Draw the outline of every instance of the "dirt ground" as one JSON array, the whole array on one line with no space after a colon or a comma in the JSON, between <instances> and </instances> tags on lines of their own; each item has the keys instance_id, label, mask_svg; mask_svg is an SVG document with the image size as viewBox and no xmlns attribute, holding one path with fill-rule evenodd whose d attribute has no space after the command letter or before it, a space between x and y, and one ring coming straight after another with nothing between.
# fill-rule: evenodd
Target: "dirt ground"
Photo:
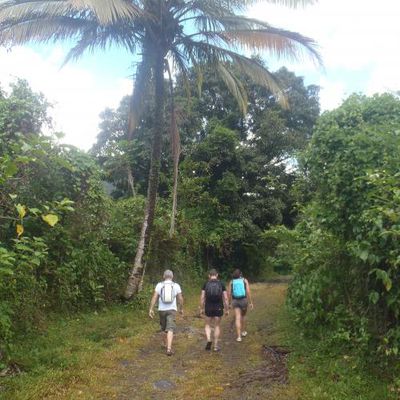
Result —
<instances>
[{"instance_id":1,"label":"dirt ground","mask_svg":"<svg viewBox=\"0 0 400 400\"><path fill-rule=\"evenodd\" d=\"M177 319L178 331L174 338L174 356L166 357L161 345L162 337L156 332L158 323L154 322L154 332L140 348L132 349L127 353L125 358L118 360L118 372L110 383L114 398L120 400L149 399L224 399L239 400L254 399L295 398L289 392L286 359L289 350L281 346L281 335L276 326L276 319L284 301L287 285L284 283L252 284L254 303L254 310L248 313L248 336L238 343L232 328L233 314L224 317L222 325L221 351L217 353L205 351L204 321L196 316L197 306L195 302L186 309L186 315Z\"/></svg>"}]
</instances>

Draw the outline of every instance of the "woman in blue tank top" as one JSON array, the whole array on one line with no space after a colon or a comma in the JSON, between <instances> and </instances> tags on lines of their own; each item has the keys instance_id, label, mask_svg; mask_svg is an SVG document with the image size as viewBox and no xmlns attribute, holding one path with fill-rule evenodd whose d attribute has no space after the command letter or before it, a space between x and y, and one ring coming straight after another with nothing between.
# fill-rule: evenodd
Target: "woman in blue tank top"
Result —
<instances>
[{"instance_id":1,"label":"woman in blue tank top","mask_svg":"<svg viewBox=\"0 0 400 400\"><path fill-rule=\"evenodd\" d=\"M235 319L235 325L236 329L237 337L236 341L241 342L243 337L247 336L246 325L246 314L249 305L251 310L253 309L253 303L252 301L250 287L247 279L243 278L240 270L236 269L232 275L233 279L231 281L228 286L228 294L229 300L234 311Z\"/></svg>"}]
</instances>

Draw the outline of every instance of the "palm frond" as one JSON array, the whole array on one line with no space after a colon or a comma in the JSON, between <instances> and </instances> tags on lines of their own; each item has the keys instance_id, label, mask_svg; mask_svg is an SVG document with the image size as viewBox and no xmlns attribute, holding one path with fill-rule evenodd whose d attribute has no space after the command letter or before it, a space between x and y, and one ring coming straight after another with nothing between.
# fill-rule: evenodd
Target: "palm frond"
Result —
<instances>
[{"instance_id":1,"label":"palm frond","mask_svg":"<svg viewBox=\"0 0 400 400\"><path fill-rule=\"evenodd\" d=\"M5 44L20 45L30 42L45 42L70 39L76 37L91 26L91 23L87 21L79 19L66 17L52 17L54 18L43 19L32 21L27 20L19 23L5 23L0 26L0 44L5 45Z\"/></svg>"},{"instance_id":2,"label":"palm frond","mask_svg":"<svg viewBox=\"0 0 400 400\"><path fill-rule=\"evenodd\" d=\"M316 42L312 39L298 33L271 27L263 29L236 30L221 32L222 36L233 45L250 50L265 50L280 58L284 57L293 60L300 60L304 58L306 52L311 56L313 60L322 66L322 60L317 48Z\"/></svg>"},{"instance_id":3,"label":"palm frond","mask_svg":"<svg viewBox=\"0 0 400 400\"><path fill-rule=\"evenodd\" d=\"M135 76L133 91L130 102L129 106L128 127L128 139L132 139L132 138L139 123L140 118L142 117L145 101L147 97L149 88L149 84L151 73L151 62L145 49L144 48L142 59L140 63L137 67L136 78Z\"/></svg>"},{"instance_id":4,"label":"palm frond","mask_svg":"<svg viewBox=\"0 0 400 400\"><path fill-rule=\"evenodd\" d=\"M186 52L199 62L208 63L212 65L216 65L221 62L231 62L237 67L240 72L250 77L250 78L254 83L269 88L273 94L284 108L288 107L287 99L281 88L280 84L274 76L262 65L255 59L249 58L230 50L209 43L197 42L190 40L183 40L182 45L185 49Z\"/></svg>"},{"instance_id":5,"label":"palm frond","mask_svg":"<svg viewBox=\"0 0 400 400\"><path fill-rule=\"evenodd\" d=\"M0 2L0 23L10 20L17 21L23 19L43 16L52 17L58 17L73 14L75 10L69 1L59 0L49 0L45 1L41 0L9 0Z\"/></svg>"},{"instance_id":6,"label":"palm frond","mask_svg":"<svg viewBox=\"0 0 400 400\"><path fill-rule=\"evenodd\" d=\"M79 10L89 10L93 12L100 24L107 24L114 23L119 20L129 19L132 17L136 17L142 14L142 10L131 1L123 0L69 0L74 9Z\"/></svg>"},{"instance_id":7,"label":"palm frond","mask_svg":"<svg viewBox=\"0 0 400 400\"><path fill-rule=\"evenodd\" d=\"M12 20L17 20L29 17L31 18L67 16L82 15L89 12L100 24L105 25L119 21L142 15L142 10L132 2L125 0L49 0L45 1L41 0L8 0L0 3L0 25L3 21Z\"/></svg>"},{"instance_id":8,"label":"palm frond","mask_svg":"<svg viewBox=\"0 0 400 400\"><path fill-rule=\"evenodd\" d=\"M86 29L80 34L80 38L67 54L64 64L72 60L76 60L82 56L86 51L94 51L96 48L105 49L113 44L124 48L133 53L136 51L137 46L140 41L140 32L133 27L120 24L111 25L104 27L93 24Z\"/></svg>"},{"instance_id":9,"label":"palm frond","mask_svg":"<svg viewBox=\"0 0 400 400\"><path fill-rule=\"evenodd\" d=\"M234 97L243 115L245 115L247 111L248 99L246 91L242 83L225 67L223 63L217 63L217 70L220 76L224 82L230 92Z\"/></svg>"},{"instance_id":10,"label":"palm frond","mask_svg":"<svg viewBox=\"0 0 400 400\"><path fill-rule=\"evenodd\" d=\"M254 83L269 89L283 108L287 109L289 107L287 98L285 94L282 89L282 85L274 76L269 70L262 65L256 60L245 57L239 55L237 56L233 56L233 61L238 68L240 72L247 75Z\"/></svg>"}]
</instances>

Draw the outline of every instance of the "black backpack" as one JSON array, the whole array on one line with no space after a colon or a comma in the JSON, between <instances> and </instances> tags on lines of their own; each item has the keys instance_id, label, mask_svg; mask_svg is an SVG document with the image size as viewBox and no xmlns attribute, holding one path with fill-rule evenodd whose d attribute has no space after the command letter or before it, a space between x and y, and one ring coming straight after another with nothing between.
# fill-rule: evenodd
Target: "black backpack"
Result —
<instances>
[{"instance_id":1,"label":"black backpack","mask_svg":"<svg viewBox=\"0 0 400 400\"><path fill-rule=\"evenodd\" d=\"M222 283L218 280L211 280L206 283L205 290L206 300L209 302L213 303L217 303L221 301L222 299L223 290Z\"/></svg>"}]
</instances>

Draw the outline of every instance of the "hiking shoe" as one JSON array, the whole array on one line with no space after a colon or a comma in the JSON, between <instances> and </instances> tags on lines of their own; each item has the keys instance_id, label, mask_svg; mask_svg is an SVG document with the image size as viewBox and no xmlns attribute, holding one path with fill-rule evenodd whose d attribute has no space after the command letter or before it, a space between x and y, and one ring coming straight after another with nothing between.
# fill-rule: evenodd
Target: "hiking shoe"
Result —
<instances>
[{"instance_id":1,"label":"hiking shoe","mask_svg":"<svg viewBox=\"0 0 400 400\"><path fill-rule=\"evenodd\" d=\"M205 345L205 350L211 350L212 342L207 342L206 347Z\"/></svg>"},{"instance_id":2,"label":"hiking shoe","mask_svg":"<svg viewBox=\"0 0 400 400\"><path fill-rule=\"evenodd\" d=\"M166 355L168 356L172 356L173 354L172 350L171 349L167 349L166 351Z\"/></svg>"},{"instance_id":3,"label":"hiking shoe","mask_svg":"<svg viewBox=\"0 0 400 400\"><path fill-rule=\"evenodd\" d=\"M246 337L248 333L246 332L248 331L243 331L241 334L242 337Z\"/></svg>"},{"instance_id":4,"label":"hiking shoe","mask_svg":"<svg viewBox=\"0 0 400 400\"><path fill-rule=\"evenodd\" d=\"M241 336L240 338L239 336L236 340L237 342L241 342L242 340Z\"/></svg>"}]
</instances>

